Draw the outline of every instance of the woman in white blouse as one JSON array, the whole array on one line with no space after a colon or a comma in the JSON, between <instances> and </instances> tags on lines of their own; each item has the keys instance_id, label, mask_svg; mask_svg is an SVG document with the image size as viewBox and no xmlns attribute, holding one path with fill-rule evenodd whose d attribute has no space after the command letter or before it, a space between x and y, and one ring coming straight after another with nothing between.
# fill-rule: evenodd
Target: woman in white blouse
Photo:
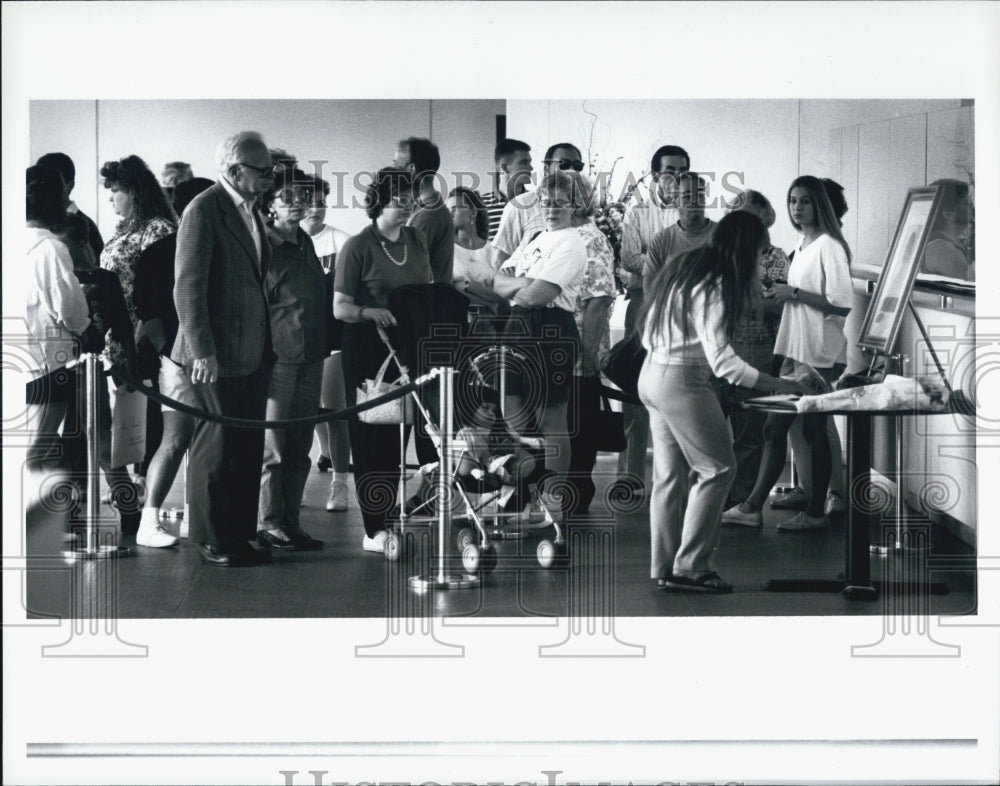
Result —
<instances>
[{"instance_id":1,"label":"woman in white blouse","mask_svg":"<svg viewBox=\"0 0 1000 786\"><path fill-rule=\"evenodd\" d=\"M801 176L793 181L789 189L787 202L790 219L802 236L789 269L787 284L773 284L764 296L784 305L780 326L775 342L775 354L785 357L781 375L803 378L817 372L830 384L844 371L846 360L845 319L852 305L853 292L849 268L850 253L822 180L812 176ZM756 527L762 526L762 507L785 464L788 432L795 419L795 415L769 415L764 427L764 454L754 489L746 501L724 512L724 523ZM802 427L809 449L812 472L809 498L806 510L776 525L781 531L804 531L824 528L827 522L824 510L832 467L826 415L808 415L802 417Z\"/></svg>"},{"instance_id":2,"label":"woman in white blouse","mask_svg":"<svg viewBox=\"0 0 1000 786\"><path fill-rule=\"evenodd\" d=\"M731 436L720 404L711 384L713 375L740 386L775 392L801 392L799 383L772 377L743 361L730 345L735 327L745 313L749 313L754 289L760 287L756 264L768 241L767 233L757 216L741 211L723 217L706 245L683 253L657 272L649 285L639 324L644 325L642 342L648 353L638 381L639 396L649 412L654 451L652 492L650 501L651 575L662 588L717 593L732 592L732 587L717 574L711 560L717 545L721 514L736 468Z\"/></svg>"},{"instance_id":3,"label":"woman in white blouse","mask_svg":"<svg viewBox=\"0 0 1000 786\"><path fill-rule=\"evenodd\" d=\"M489 221L488 211L479 195L470 188L458 187L449 192L447 203L453 219L455 231L455 247L453 277L453 285L470 299L470 311L480 314L482 308L494 313L505 300L493 291L493 281L495 270L495 250L488 243Z\"/></svg>"},{"instance_id":4,"label":"woman in white blouse","mask_svg":"<svg viewBox=\"0 0 1000 786\"><path fill-rule=\"evenodd\" d=\"M505 344L511 345L525 357L524 362L509 364L507 374L507 398L504 414L512 433L524 435L536 429L541 431L546 452L546 468L549 472L541 486L542 502L553 517L560 515L563 508L561 488L569 468L570 444L567 423L567 409L575 362L580 350L580 337L573 317L580 285L587 265L586 245L573 223L574 214L587 214L591 196L580 189L566 173L558 170L544 178L538 190L546 230L525 238L494 279L494 292L511 303L511 315L505 330Z\"/></svg>"}]
</instances>

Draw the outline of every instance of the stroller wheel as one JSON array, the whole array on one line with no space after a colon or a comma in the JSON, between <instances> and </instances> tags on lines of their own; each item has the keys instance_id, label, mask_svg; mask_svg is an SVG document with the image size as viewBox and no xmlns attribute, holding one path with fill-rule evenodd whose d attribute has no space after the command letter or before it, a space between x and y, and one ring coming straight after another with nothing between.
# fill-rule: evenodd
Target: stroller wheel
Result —
<instances>
[{"instance_id":1,"label":"stroller wheel","mask_svg":"<svg viewBox=\"0 0 1000 786\"><path fill-rule=\"evenodd\" d=\"M387 560L393 562L410 560L411 555L411 550L405 535L394 531L390 531L384 545L384 552Z\"/></svg>"},{"instance_id":2,"label":"stroller wheel","mask_svg":"<svg viewBox=\"0 0 1000 786\"><path fill-rule=\"evenodd\" d=\"M478 572L480 567L480 551L478 547L472 544L468 544L462 551L462 564L465 571L469 574L474 574Z\"/></svg>"},{"instance_id":3,"label":"stroller wheel","mask_svg":"<svg viewBox=\"0 0 1000 786\"><path fill-rule=\"evenodd\" d=\"M565 541L555 541L547 539L540 541L536 550L536 557L538 562L541 567L546 569L564 567L569 564L569 559L568 550Z\"/></svg>"},{"instance_id":4,"label":"stroller wheel","mask_svg":"<svg viewBox=\"0 0 1000 786\"><path fill-rule=\"evenodd\" d=\"M464 554L465 549L469 546L476 546L478 542L478 538L474 529L467 527L460 530L456 540L459 553Z\"/></svg>"},{"instance_id":5,"label":"stroller wheel","mask_svg":"<svg viewBox=\"0 0 1000 786\"><path fill-rule=\"evenodd\" d=\"M473 544L468 546L463 550L462 557L462 562L464 570L469 574L473 574L480 572L486 574L490 573L496 568L498 561L498 557L496 549L489 544L483 548Z\"/></svg>"}]
</instances>

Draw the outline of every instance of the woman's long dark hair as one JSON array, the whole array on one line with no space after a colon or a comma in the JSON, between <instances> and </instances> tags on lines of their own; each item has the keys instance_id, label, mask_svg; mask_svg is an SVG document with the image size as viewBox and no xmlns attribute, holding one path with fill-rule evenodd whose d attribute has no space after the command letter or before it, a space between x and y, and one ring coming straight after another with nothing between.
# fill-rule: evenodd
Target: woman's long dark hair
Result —
<instances>
[{"instance_id":1,"label":"woman's long dark hair","mask_svg":"<svg viewBox=\"0 0 1000 786\"><path fill-rule=\"evenodd\" d=\"M839 243L845 251L849 264L852 257L850 249L841 229L841 224L836 215L825 185L819 178L809 175L805 175L794 179L789 187L786 199L786 208L789 214L790 221L797 230L801 231L801 227L792 220L790 208L788 203L790 198L792 189L800 187L806 190L814 207L814 214L822 233L829 235Z\"/></svg>"},{"instance_id":2,"label":"woman's long dark hair","mask_svg":"<svg viewBox=\"0 0 1000 786\"><path fill-rule=\"evenodd\" d=\"M471 189L464 187L456 187L449 192L449 197L456 198L464 200L468 208L474 210L475 214L475 229L478 236L483 239L488 239L489 231L489 216L486 207L478 193Z\"/></svg>"},{"instance_id":3,"label":"woman's long dark hair","mask_svg":"<svg viewBox=\"0 0 1000 786\"><path fill-rule=\"evenodd\" d=\"M720 292L723 308L723 325L727 338L731 338L738 322L749 309L761 251L767 241L767 231L757 216L745 211L736 211L722 218L705 245L680 254L655 273L648 286L648 293L636 323L639 330L650 320L650 336L654 339L663 336L664 325L669 329L671 313L677 308L684 314L690 314L692 293L699 286L705 286L707 312L708 294L716 290ZM682 321L683 340L686 344L690 338L690 319Z\"/></svg>"},{"instance_id":4,"label":"woman's long dark hair","mask_svg":"<svg viewBox=\"0 0 1000 786\"><path fill-rule=\"evenodd\" d=\"M122 220L118 227L119 232L130 232L140 228L153 218L163 218L176 226L177 218L155 176L142 159L136 155L129 155L117 161L106 162L100 169L100 174L104 181L104 186L109 189L113 186L130 194L133 201L133 212L131 217Z\"/></svg>"}]
</instances>

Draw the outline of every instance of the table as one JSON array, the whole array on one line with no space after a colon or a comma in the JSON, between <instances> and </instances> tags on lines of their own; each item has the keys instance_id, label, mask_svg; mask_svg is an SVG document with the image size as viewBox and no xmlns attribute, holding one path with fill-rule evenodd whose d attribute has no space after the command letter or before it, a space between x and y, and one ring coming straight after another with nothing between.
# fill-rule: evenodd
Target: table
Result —
<instances>
[{"instance_id":1,"label":"table","mask_svg":"<svg viewBox=\"0 0 1000 786\"><path fill-rule=\"evenodd\" d=\"M870 529L874 514L866 507L854 505L848 498L846 545L844 578L828 580L820 579L771 579L765 585L764 590L775 592L841 592L847 599L873 601L879 598L880 590L891 587L877 587L871 580L870 549ZM877 417L902 417L918 415L937 415L974 414L965 398L956 394L956 402L951 408L940 411L914 410L835 410L821 414L846 415L847 469L847 487L850 491L849 497L857 495L864 498L871 482L873 421ZM789 403L789 397L771 397L749 399L742 404L746 408L768 413L787 414L797 413L794 403ZM894 584L890 589L907 592L912 587ZM946 585L930 588L935 594L948 591Z\"/></svg>"}]
</instances>

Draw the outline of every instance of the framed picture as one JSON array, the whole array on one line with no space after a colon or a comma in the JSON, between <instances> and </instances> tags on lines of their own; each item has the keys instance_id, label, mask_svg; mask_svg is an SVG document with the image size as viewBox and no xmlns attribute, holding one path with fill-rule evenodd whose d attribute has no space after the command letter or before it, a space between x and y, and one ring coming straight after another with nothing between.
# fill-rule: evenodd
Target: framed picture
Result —
<instances>
[{"instance_id":1,"label":"framed picture","mask_svg":"<svg viewBox=\"0 0 1000 786\"><path fill-rule=\"evenodd\" d=\"M891 354L911 292L927 239L940 192L940 185L909 189L904 207L872 299L865 317L858 342L859 347L884 354Z\"/></svg>"}]
</instances>

